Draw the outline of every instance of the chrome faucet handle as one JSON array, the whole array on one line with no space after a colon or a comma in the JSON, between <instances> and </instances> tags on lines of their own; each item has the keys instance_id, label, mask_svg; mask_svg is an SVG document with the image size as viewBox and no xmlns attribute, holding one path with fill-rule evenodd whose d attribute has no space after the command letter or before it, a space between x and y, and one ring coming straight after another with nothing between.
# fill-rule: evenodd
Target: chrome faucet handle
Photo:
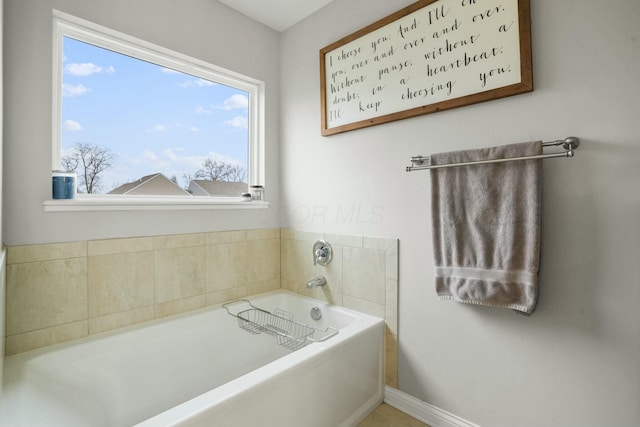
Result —
<instances>
[{"instance_id":1,"label":"chrome faucet handle","mask_svg":"<svg viewBox=\"0 0 640 427\"><path fill-rule=\"evenodd\" d=\"M318 263L320 263L322 266L325 261L327 257L326 253L320 248L317 248L314 254L314 265Z\"/></svg>"},{"instance_id":2,"label":"chrome faucet handle","mask_svg":"<svg viewBox=\"0 0 640 427\"><path fill-rule=\"evenodd\" d=\"M319 240L314 243L313 249L314 265L318 264L322 265L326 265L331 261L332 257L332 249L330 245L326 241L322 240Z\"/></svg>"}]
</instances>

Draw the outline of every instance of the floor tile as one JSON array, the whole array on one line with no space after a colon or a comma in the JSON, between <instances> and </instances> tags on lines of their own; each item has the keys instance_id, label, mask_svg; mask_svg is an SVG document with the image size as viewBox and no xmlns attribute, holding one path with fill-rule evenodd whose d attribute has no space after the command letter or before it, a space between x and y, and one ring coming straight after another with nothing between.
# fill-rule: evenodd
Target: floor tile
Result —
<instances>
[{"instance_id":1,"label":"floor tile","mask_svg":"<svg viewBox=\"0 0 640 427\"><path fill-rule=\"evenodd\" d=\"M398 410L389 405L382 403L379 407L362 421L358 425L357 427L429 427L428 425L421 422Z\"/></svg>"}]
</instances>

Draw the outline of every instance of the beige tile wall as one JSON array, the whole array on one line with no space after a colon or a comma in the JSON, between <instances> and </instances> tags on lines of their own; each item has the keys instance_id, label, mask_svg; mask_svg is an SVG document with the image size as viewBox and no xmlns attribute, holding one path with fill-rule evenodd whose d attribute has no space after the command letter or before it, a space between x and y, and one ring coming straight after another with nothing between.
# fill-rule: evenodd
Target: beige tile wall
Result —
<instances>
[{"instance_id":1,"label":"beige tile wall","mask_svg":"<svg viewBox=\"0 0 640 427\"><path fill-rule=\"evenodd\" d=\"M387 326L385 345L385 379L388 386L397 387L398 275L398 240L317 233L296 230L282 229L281 236L282 261L281 266L281 286L286 289L380 317L385 319ZM313 243L319 239L325 239L333 248L333 259L327 266L313 265ZM326 276L327 286L310 289L306 289L306 282L318 275Z\"/></svg>"},{"instance_id":2,"label":"beige tile wall","mask_svg":"<svg viewBox=\"0 0 640 427\"><path fill-rule=\"evenodd\" d=\"M13 354L216 304L281 287L302 294L384 318L387 325L385 352L386 384L397 387L397 336L398 240L315 233L285 229L262 229L79 242L9 247L7 254L7 290L6 355ZM321 238L329 242L334 250L332 262L326 266L313 265L312 243ZM317 274L327 278L327 286L310 290L306 289L306 283Z\"/></svg>"},{"instance_id":3,"label":"beige tile wall","mask_svg":"<svg viewBox=\"0 0 640 427\"><path fill-rule=\"evenodd\" d=\"M93 241L9 247L7 254L7 294L6 355L13 354L204 307L280 287L280 229L266 229Z\"/></svg>"}]
</instances>

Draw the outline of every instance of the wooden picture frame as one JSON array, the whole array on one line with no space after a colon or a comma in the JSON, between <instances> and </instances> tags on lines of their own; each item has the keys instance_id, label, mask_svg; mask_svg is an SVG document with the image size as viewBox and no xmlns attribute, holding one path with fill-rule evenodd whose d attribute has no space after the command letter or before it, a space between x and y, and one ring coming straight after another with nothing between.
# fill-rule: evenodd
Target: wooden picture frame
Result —
<instances>
[{"instance_id":1,"label":"wooden picture frame","mask_svg":"<svg viewBox=\"0 0 640 427\"><path fill-rule=\"evenodd\" d=\"M321 134L325 136L528 92L533 90L531 43L530 5L528 0L420 0L320 50Z\"/></svg>"}]
</instances>

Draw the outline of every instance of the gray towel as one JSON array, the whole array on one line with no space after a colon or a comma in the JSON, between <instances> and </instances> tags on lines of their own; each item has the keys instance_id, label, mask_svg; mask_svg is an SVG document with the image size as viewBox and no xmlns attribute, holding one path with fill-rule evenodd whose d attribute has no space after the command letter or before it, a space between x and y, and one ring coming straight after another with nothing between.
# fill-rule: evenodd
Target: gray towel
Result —
<instances>
[{"instance_id":1,"label":"gray towel","mask_svg":"<svg viewBox=\"0 0 640 427\"><path fill-rule=\"evenodd\" d=\"M432 169L431 176L433 243L436 279L436 290L439 298L480 305L510 308L521 314L532 314L537 302L537 278L540 257L541 179L542 159L491 164ZM503 146L430 155L431 165L543 154L539 141Z\"/></svg>"}]
</instances>

